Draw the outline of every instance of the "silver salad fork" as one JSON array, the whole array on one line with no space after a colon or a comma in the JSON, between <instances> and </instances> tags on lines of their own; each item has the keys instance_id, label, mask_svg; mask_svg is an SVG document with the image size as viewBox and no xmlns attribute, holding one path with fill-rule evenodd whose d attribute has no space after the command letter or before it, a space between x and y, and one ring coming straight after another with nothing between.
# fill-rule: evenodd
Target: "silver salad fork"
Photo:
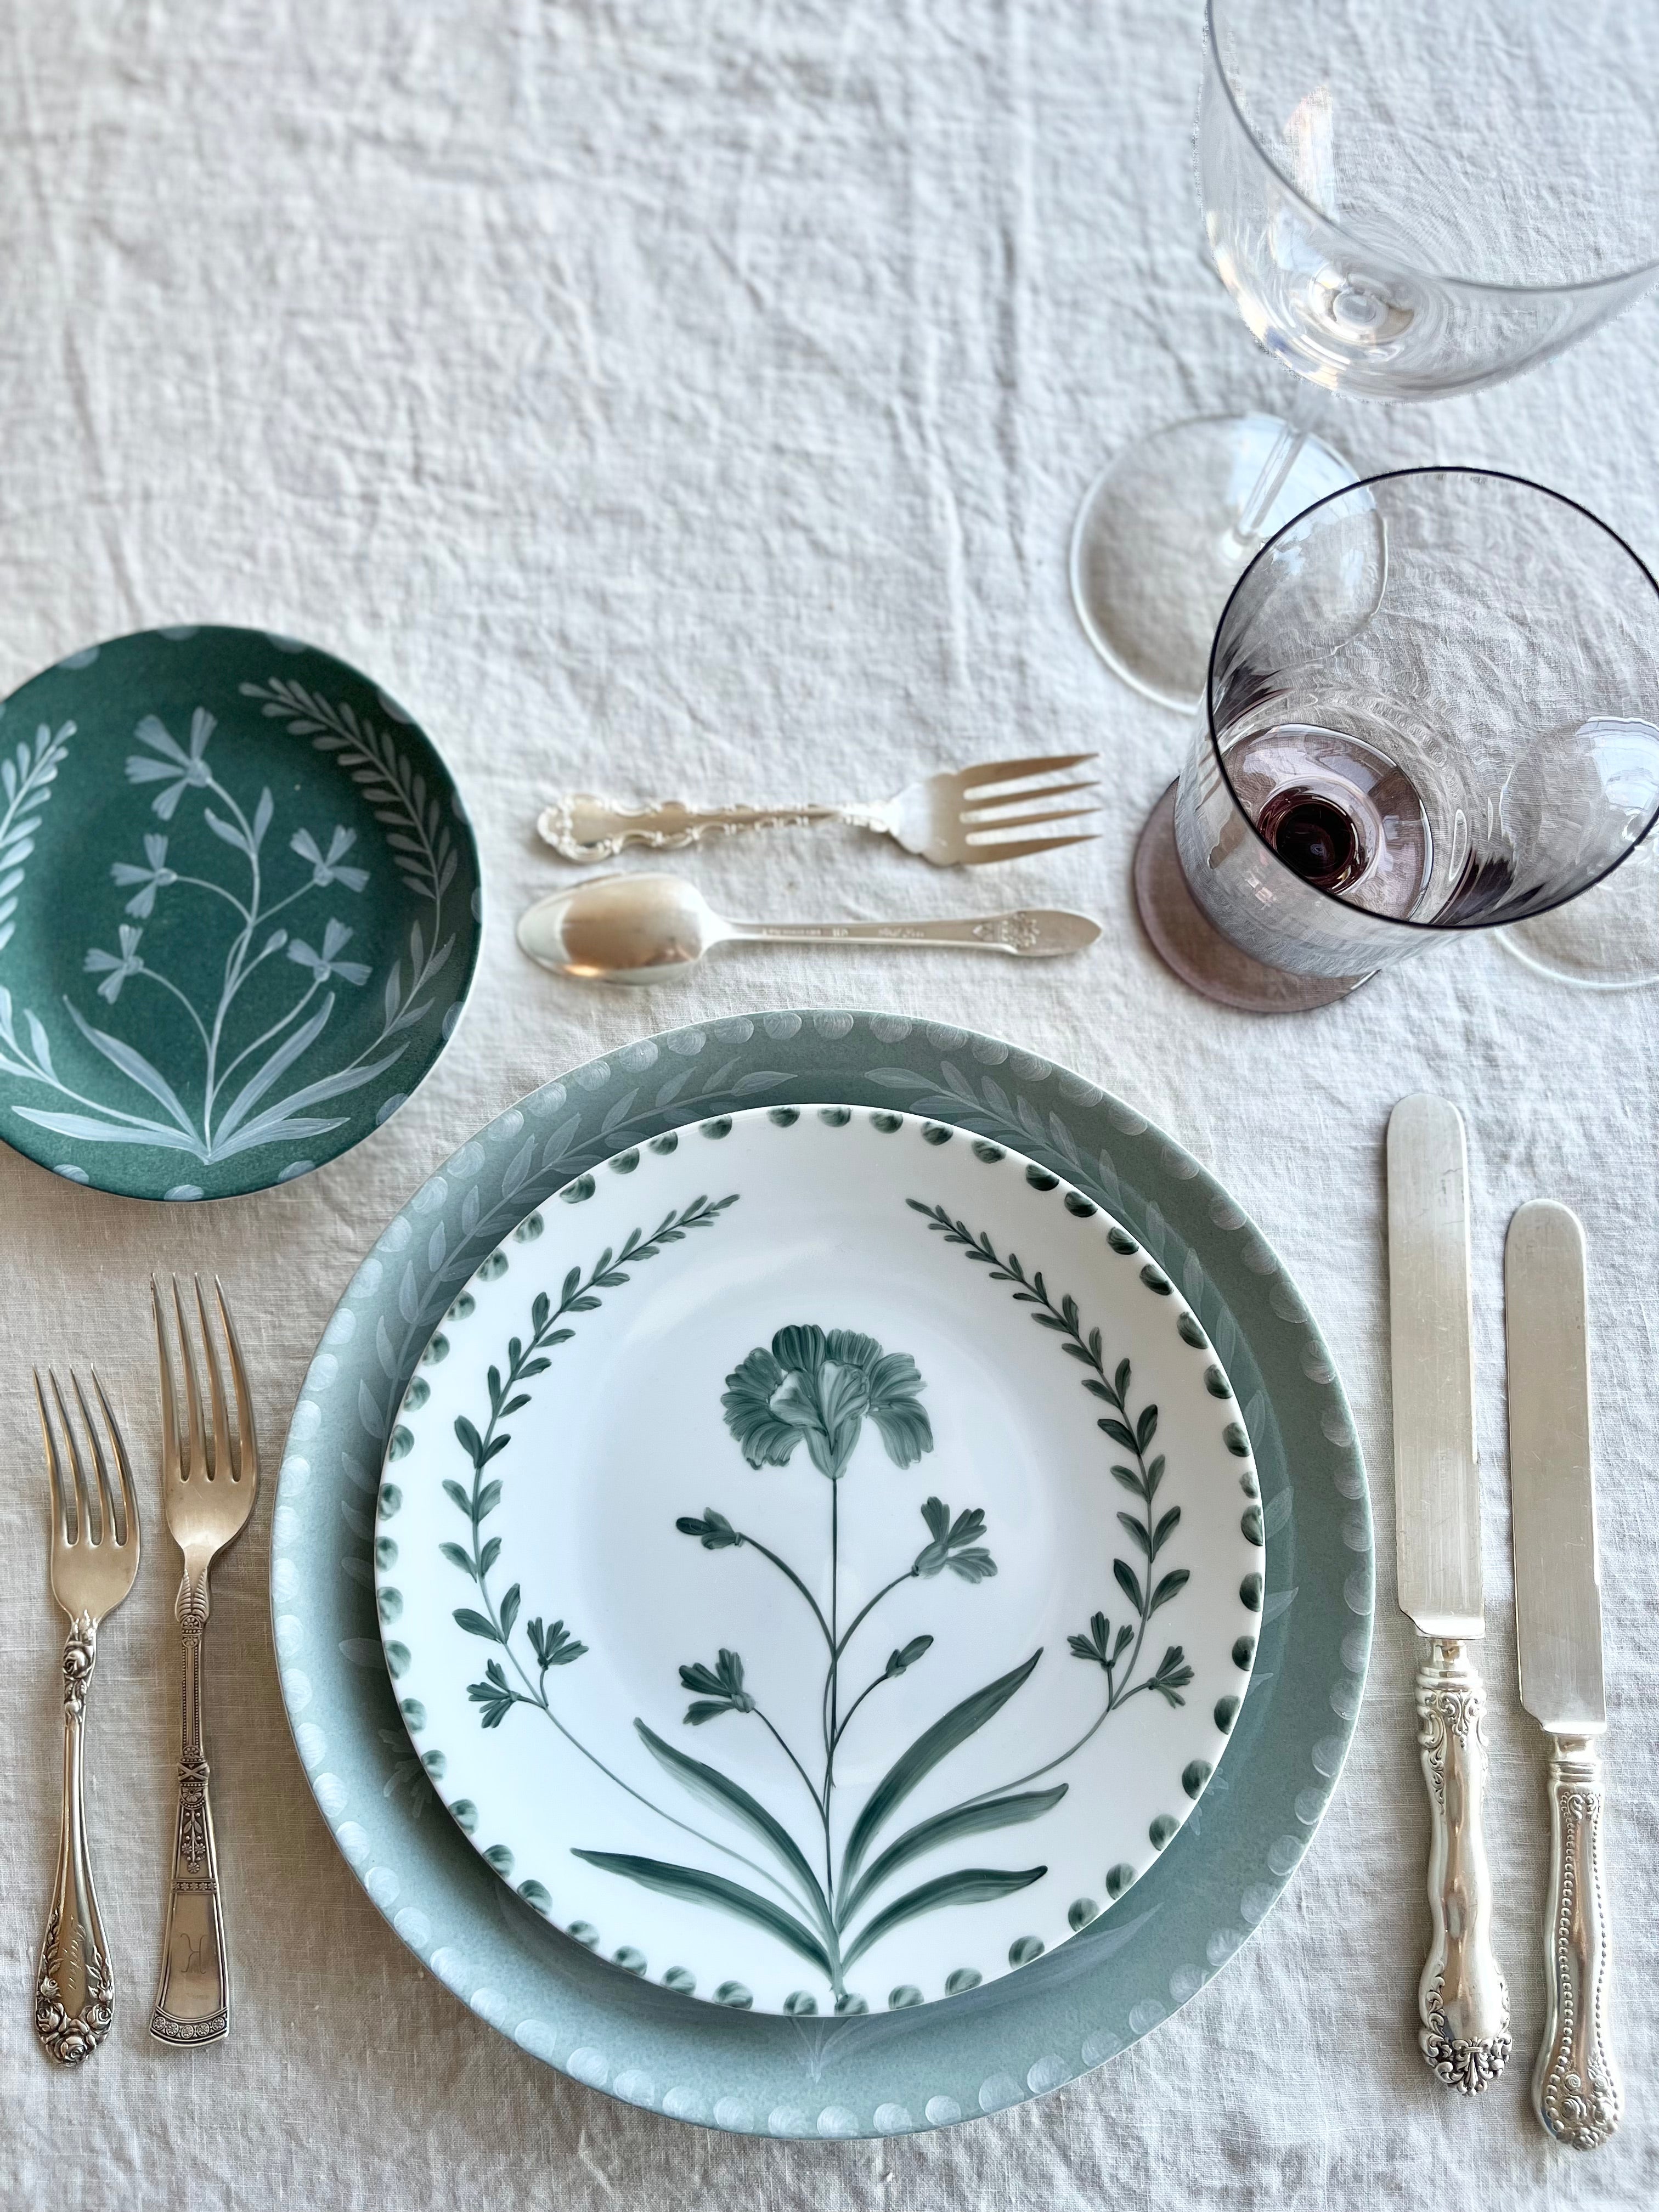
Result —
<instances>
[{"instance_id":1,"label":"silver salad fork","mask_svg":"<svg viewBox=\"0 0 1659 2212\"><path fill-rule=\"evenodd\" d=\"M1056 807L1048 803L1095 787L1092 779L1056 783L1050 779L1097 757L1085 752L987 763L915 781L886 802L694 809L676 799L629 809L614 800L585 793L562 795L544 809L537 821L539 835L562 858L580 862L611 859L630 843L665 851L748 829L804 826L836 821L890 836L904 848L940 866L1014 860L1094 837L1094 830L1055 834L1054 826L1082 820L1100 810L1093 805ZM1024 828L1044 832L1024 839L1009 836Z\"/></svg>"}]
</instances>

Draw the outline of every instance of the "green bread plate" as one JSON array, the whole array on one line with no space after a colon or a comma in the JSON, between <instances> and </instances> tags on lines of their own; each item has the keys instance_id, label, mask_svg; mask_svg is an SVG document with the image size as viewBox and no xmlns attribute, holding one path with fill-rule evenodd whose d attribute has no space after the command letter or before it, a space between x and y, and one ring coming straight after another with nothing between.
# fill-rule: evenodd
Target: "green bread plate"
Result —
<instances>
[{"instance_id":1,"label":"green bread plate","mask_svg":"<svg viewBox=\"0 0 1659 2212\"><path fill-rule=\"evenodd\" d=\"M1126 1103L1042 1057L984 1035L896 1015L817 1010L757 1012L638 1040L542 1086L465 1142L389 1224L346 1289L306 1377L286 1445L272 1521L271 1616L283 1697L308 1785L355 1876L404 1944L464 2002L539 2061L631 2103L725 2130L786 2136L872 2136L945 2126L1051 2091L1145 2037L1225 1966L1291 1881L1330 1801L1363 1696L1373 1605L1370 1512L1361 1455L1334 1366L1297 1291L1243 1211L1190 1156ZM830 1099L879 1130L907 1115L951 1127L1008 1160L973 1165L981 1206L1015 1177L1014 1154L1096 1202L1126 1232L1112 1255L1178 1323L1182 1302L1224 1366L1261 1484L1261 1576L1255 1664L1212 1776L1176 1832L1115 1902L1103 1855L1095 1917L1016 1970L928 2002L890 2008L884 1977L867 2014L777 2012L683 1992L666 1951L628 1956L628 1929L556 1924L531 1857L494 1824L493 1803L443 1804L460 1735L440 1736L414 1688L421 1622L375 1599L417 1560L398 1458L381 1472L412 1382L435 1375L436 1341L484 1325L471 1279L503 1252L507 1287L648 1175L644 1161L707 1163L696 1190L729 1192L746 1108L784 1121ZM691 1502L719 1507L744 1475L717 1399L703 1408L725 1486ZM753 1564L748 1550L714 1553L669 1528L697 1575ZM951 1291L1011 1301L946 1245ZM865 1466L873 1510L890 1475L878 1439ZM1002 1578L958 1587L988 1624ZM815 1499L805 1466L771 1472L781 1510L796 1481ZM968 1147L915 1140L916 1159L954 1160ZM742 1206L707 1232L708 1264ZM902 1207L923 1244L946 1243ZM1048 1346L1054 1370L1090 1371ZM1093 1679L1059 1643L1056 1663ZM910 1145L902 1129L860 1142ZM1035 1357L1044 1334L1020 1322Z\"/></svg>"},{"instance_id":2,"label":"green bread plate","mask_svg":"<svg viewBox=\"0 0 1659 2212\"><path fill-rule=\"evenodd\" d=\"M66 1179L125 1196L181 1200L240 1195L292 1179L348 1150L393 1114L436 1061L459 1020L477 959L482 908L479 857L461 799L435 748L408 714L362 674L324 652L273 634L220 626L137 632L70 655L0 702L0 1137Z\"/></svg>"}]
</instances>

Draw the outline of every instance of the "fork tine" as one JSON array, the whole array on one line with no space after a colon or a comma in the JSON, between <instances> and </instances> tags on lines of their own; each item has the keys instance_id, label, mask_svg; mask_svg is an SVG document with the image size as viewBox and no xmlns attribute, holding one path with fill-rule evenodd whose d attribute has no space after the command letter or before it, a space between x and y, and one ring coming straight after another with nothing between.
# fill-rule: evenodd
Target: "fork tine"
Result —
<instances>
[{"instance_id":1,"label":"fork tine","mask_svg":"<svg viewBox=\"0 0 1659 2212\"><path fill-rule=\"evenodd\" d=\"M1099 832L1083 832L1064 836L997 843L975 844L969 848L964 858L969 864L1009 861L1035 855L1079 842L1095 841Z\"/></svg>"},{"instance_id":2,"label":"fork tine","mask_svg":"<svg viewBox=\"0 0 1659 2212\"><path fill-rule=\"evenodd\" d=\"M92 1531L88 1482L74 1429L55 1372L48 1369L48 1381L58 1407L67 1455L73 1475L76 1498L77 1533L74 1541L90 1545L99 1540Z\"/></svg>"},{"instance_id":3,"label":"fork tine","mask_svg":"<svg viewBox=\"0 0 1659 2212\"><path fill-rule=\"evenodd\" d=\"M100 1508L99 1543L108 1541L118 1547L125 1542L125 1528L118 1528L108 1468L99 1434L77 1372L70 1369L71 1389L80 1409L96 1474Z\"/></svg>"},{"instance_id":4,"label":"fork tine","mask_svg":"<svg viewBox=\"0 0 1659 2212\"><path fill-rule=\"evenodd\" d=\"M964 824L996 819L996 810L1053 799L1080 792L1097 790L1097 780L1091 778L1054 785L1042 785L1032 790L1021 789L986 799L974 794L965 798L958 817Z\"/></svg>"},{"instance_id":5,"label":"fork tine","mask_svg":"<svg viewBox=\"0 0 1659 2212\"><path fill-rule=\"evenodd\" d=\"M236 1470L219 1357L214 1340L199 1276L193 1279L210 1396L213 1426L213 1474L234 1480Z\"/></svg>"},{"instance_id":6,"label":"fork tine","mask_svg":"<svg viewBox=\"0 0 1659 2212\"><path fill-rule=\"evenodd\" d=\"M39 1370L33 1370L34 1388L42 1433L54 1522L53 1532L54 1544L73 1545L76 1536L72 1528L64 1485L63 1470Z\"/></svg>"},{"instance_id":7,"label":"fork tine","mask_svg":"<svg viewBox=\"0 0 1659 2212\"><path fill-rule=\"evenodd\" d=\"M957 773L958 787L963 795L995 783L1018 782L1074 768L1099 757L1094 750L1068 755L1041 757L975 764Z\"/></svg>"},{"instance_id":8,"label":"fork tine","mask_svg":"<svg viewBox=\"0 0 1659 2212\"><path fill-rule=\"evenodd\" d=\"M189 1424L189 1466L183 1470L185 1480L204 1475L210 1480L214 1470L208 1465L200 1393L187 1329L179 1282L176 1275L172 1281Z\"/></svg>"},{"instance_id":9,"label":"fork tine","mask_svg":"<svg viewBox=\"0 0 1659 2212\"><path fill-rule=\"evenodd\" d=\"M1076 807L1039 810L1017 815L964 817L960 825L973 843L983 843L993 833L1036 825L1050 824L1088 817L1102 810L1096 805Z\"/></svg>"},{"instance_id":10,"label":"fork tine","mask_svg":"<svg viewBox=\"0 0 1659 2212\"><path fill-rule=\"evenodd\" d=\"M162 1418L163 1445L162 1480L167 1485L181 1479L182 1474L172 1364L166 1337L159 1284L152 1275L152 1304L157 1347Z\"/></svg>"},{"instance_id":11,"label":"fork tine","mask_svg":"<svg viewBox=\"0 0 1659 2212\"><path fill-rule=\"evenodd\" d=\"M118 1541L122 1547L138 1542L139 1525L131 1468L122 1431L96 1369L90 1370L94 1389L104 1417L120 1479L124 1528Z\"/></svg>"},{"instance_id":12,"label":"fork tine","mask_svg":"<svg viewBox=\"0 0 1659 2212\"><path fill-rule=\"evenodd\" d=\"M238 1434L235 1478L240 1480L246 1474L258 1477L258 1453L248 1380L238 1336L221 1283L216 1275L214 1280L218 1309L230 1357L234 1389L236 1401Z\"/></svg>"}]
</instances>

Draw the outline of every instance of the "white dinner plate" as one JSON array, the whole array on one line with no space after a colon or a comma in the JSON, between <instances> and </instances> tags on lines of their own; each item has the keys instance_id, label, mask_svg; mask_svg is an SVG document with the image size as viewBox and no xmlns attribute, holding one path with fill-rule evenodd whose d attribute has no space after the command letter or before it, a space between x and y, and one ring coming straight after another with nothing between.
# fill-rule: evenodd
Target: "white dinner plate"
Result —
<instances>
[{"instance_id":1,"label":"white dinner plate","mask_svg":"<svg viewBox=\"0 0 1659 2212\"><path fill-rule=\"evenodd\" d=\"M910 2008L1008 1974L1085 1927L1153 1863L1204 1790L1249 1681L1261 1606L1262 1531L1252 1452L1225 1372L1188 1305L1139 1244L1091 1200L1017 1152L914 1115L824 1104L726 1115L628 1150L564 1188L483 1261L434 1334L405 1395L382 1475L376 1582L386 1652L415 1747L453 1816L518 1895L623 1970L729 2006L796 2014Z\"/></svg>"}]
</instances>

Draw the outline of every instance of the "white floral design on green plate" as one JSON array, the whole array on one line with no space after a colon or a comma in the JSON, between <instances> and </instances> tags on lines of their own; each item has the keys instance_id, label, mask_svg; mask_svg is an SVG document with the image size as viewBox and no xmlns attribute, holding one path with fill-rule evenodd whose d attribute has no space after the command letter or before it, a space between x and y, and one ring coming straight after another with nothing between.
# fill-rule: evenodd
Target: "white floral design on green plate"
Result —
<instances>
[{"instance_id":1,"label":"white floral design on green plate","mask_svg":"<svg viewBox=\"0 0 1659 2212\"><path fill-rule=\"evenodd\" d=\"M438 757L414 726L341 663L257 632L143 633L77 655L23 687L0 710L0 1131L61 1174L141 1196L223 1195L302 1173L383 1121L429 1066L454 1024L476 960L478 911L477 849ZM67 910L99 932L79 952L62 926ZM297 672L268 673L279 649ZM90 850L80 823L98 823Z\"/></svg>"}]
</instances>

